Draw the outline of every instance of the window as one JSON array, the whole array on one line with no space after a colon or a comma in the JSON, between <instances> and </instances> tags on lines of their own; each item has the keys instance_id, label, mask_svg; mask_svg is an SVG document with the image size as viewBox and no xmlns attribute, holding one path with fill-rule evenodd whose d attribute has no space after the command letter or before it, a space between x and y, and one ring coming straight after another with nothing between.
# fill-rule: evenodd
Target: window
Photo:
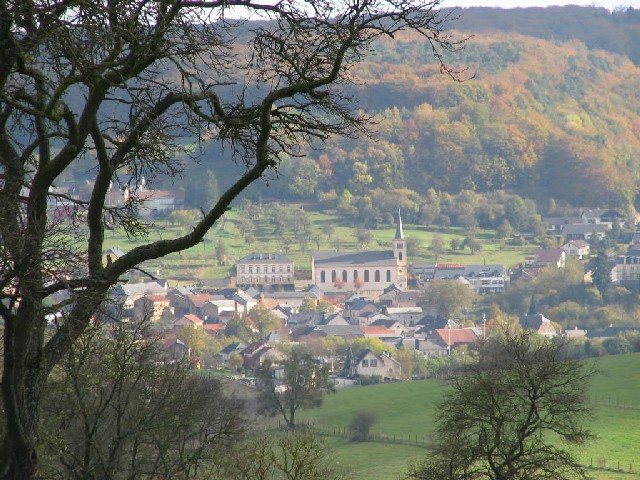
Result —
<instances>
[{"instance_id":1,"label":"window","mask_svg":"<svg viewBox=\"0 0 640 480\"><path fill-rule=\"evenodd\" d=\"M291 276L287 276L287 282L290 283L291 283Z\"/></svg>"},{"instance_id":2,"label":"window","mask_svg":"<svg viewBox=\"0 0 640 480\"><path fill-rule=\"evenodd\" d=\"M353 274L354 281L358 279L358 272L359 271L355 270L354 269Z\"/></svg>"},{"instance_id":3,"label":"window","mask_svg":"<svg viewBox=\"0 0 640 480\"><path fill-rule=\"evenodd\" d=\"M274 274L272 277L272 283L275 283L276 282L276 278Z\"/></svg>"},{"instance_id":4,"label":"window","mask_svg":"<svg viewBox=\"0 0 640 480\"><path fill-rule=\"evenodd\" d=\"M280 275L279 280L280 283L283 283L283 277L284 276Z\"/></svg>"},{"instance_id":5,"label":"window","mask_svg":"<svg viewBox=\"0 0 640 480\"><path fill-rule=\"evenodd\" d=\"M264 277L264 282L267 283L268 283L268 277L266 274Z\"/></svg>"},{"instance_id":6,"label":"window","mask_svg":"<svg viewBox=\"0 0 640 480\"><path fill-rule=\"evenodd\" d=\"M363 359L361 363L362 367L368 367L369 365L369 361L365 359L364 361Z\"/></svg>"},{"instance_id":7,"label":"window","mask_svg":"<svg viewBox=\"0 0 640 480\"><path fill-rule=\"evenodd\" d=\"M279 265L279 273L282 273L283 271L283 266L281 265Z\"/></svg>"},{"instance_id":8,"label":"window","mask_svg":"<svg viewBox=\"0 0 640 480\"><path fill-rule=\"evenodd\" d=\"M377 360L375 359L371 359L373 360L370 360L369 366L372 367L377 367Z\"/></svg>"},{"instance_id":9,"label":"window","mask_svg":"<svg viewBox=\"0 0 640 480\"><path fill-rule=\"evenodd\" d=\"M240 273L243 273L244 275L245 271L245 267L246 266L242 265L240 267Z\"/></svg>"},{"instance_id":10,"label":"window","mask_svg":"<svg viewBox=\"0 0 640 480\"><path fill-rule=\"evenodd\" d=\"M256 266L256 273L261 273L261 269L260 266Z\"/></svg>"},{"instance_id":11,"label":"window","mask_svg":"<svg viewBox=\"0 0 640 480\"><path fill-rule=\"evenodd\" d=\"M250 265L248 268L249 270L249 274L252 274L253 272L253 266Z\"/></svg>"},{"instance_id":12,"label":"window","mask_svg":"<svg viewBox=\"0 0 640 480\"><path fill-rule=\"evenodd\" d=\"M240 283L244 284L245 280L245 278L243 275L240 279Z\"/></svg>"},{"instance_id":13,"label":"window","mask_svg":"<svg viewBox=\"0 0 640 480\"><path fill-rule=\"evenodd\" d=\"M291 266L289 265L287 265L287 270L286 268L287 273L291 273Z\"/></svg>"},{"instance_id":14,"label":"window","mask_svg":"<svg viewBox=\"0 0 640 480\"><path fill-rule=\"evenodd\" d=\"M403 261L403 254L400 250L398 258L400 260L398 261Z\"/></svg>"},{"instance_id":15,"label":"window","mask_svg":"<svg viewBox=\"0 0 640 480\"><path fill-rule=\"evenodd\" d=\"M275 265L272 265L271 268L271 273L275 273L276 272L276 268Z\"/></svg>"},{"instance_id":16,"label":"window","mask_svg":"<svg viewBox=\"0 0 640 480\"><path fill-rule=\"evenodd\" d=\"M364 282L369 282L369 270L364 270Z\"/></svg>"},{"instance_id":17,"label":"window","mask_svg":"<svg viewBox=\"0 0 640 480\"><path fill-rule=\"evenodd\" d=\"M387 282L391 282L391 270L387 270L386 275L386 280Z\"/></svg>"},{"instance_id":18,"label":"window","mask_svg":"<svg viewBox=\"0 0 640 480\"><path fill-rule=\"evenodd\" d=\"M381 271L377 270L375 272L375 282L380 282L380 272Z\"/></svg>"},{"instance_id":19,"label":"window","mask_svg":"<svg viewBox=\"0 0 640 480\"><path fill-rule=\"evenodd\" d=\"M324 269L320 274L320 281L321 283L325 283L326 281L326 275Z\"/></svg>"},{"instance_id":20,"label":"window","mask_svg":"<svg viewBox=\"0 0 640 480\"><path fill-rule=\"evenodd\" d=\"M334 284L335 283L337 278L337 274L335 270L332 270L331 276L331 280Z\"/></svg>"},{"instance_id":21,"label":"window","mask_svg":"<svg viewBox=\"0 0 640 480\"><path fill-rule=\"evenodd\" d=\"M346 270L343 270L342 275L342 280L345 282L347 282L348 278L346 277L348 277L347 272Z\"/></svg>"}]
</instances>

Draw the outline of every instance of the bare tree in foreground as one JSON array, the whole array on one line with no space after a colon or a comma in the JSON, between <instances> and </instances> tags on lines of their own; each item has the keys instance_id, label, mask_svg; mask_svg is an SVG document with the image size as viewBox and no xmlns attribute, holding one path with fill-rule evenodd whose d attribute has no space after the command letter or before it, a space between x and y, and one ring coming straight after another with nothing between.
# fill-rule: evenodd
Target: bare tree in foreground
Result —
<instances>
[{"instance_id":1,"label":"bare tree in foreground","mask_svg":"<svg viewBox=\"0 0 640 480\"><path fill-rule=\"evenodd\" d=\"M78 339L58 367L52 372L42 405L40 478L63 479L82 479L97 478L122 479L169 478L178 480L202 477L221 450L227 450L240 436L243 426L242 405L225 397L219 380L208 377L196 376L180 362L164 362L159 343L161 338L150 334L147 321L137 324L130 322L91 327Z\"/></svg>"},{"instance_id":2,"label":"bare tree in foreground","mask_svg":"<svg viewBox=\"0 0 640 480\"><path fill-rule=\"evenodd\" d=\"M198 245L238 194L269 171L275 171L282 154L298 155L300 145L335 134L352 135L366 131L367 118L353 114L341 87L350 81L349 71L367 53L374 39L408 29L421 32L442 64L441 52L457 47L442 31L443 19L436 8L441 0L288 0L260 3L249 0L25 0L0 3L0 314L4 322L2 385L4 435L0 447L0 479L34 479L38 468L38 433L43 395L50 375L87 327L110 287L117 283L124 273L146 261ZM131 235L145 232L135 214L137 203L135 187L124 208L113 207L108 198L113 184L136 185L140 180L179 174L185 165L175 160L183 138L214 140L231 151L245 169L214 205L202 205L202 215L191 231L179 237L146 243L103 265L104 225L122 225ZM80 201L56 190L69 171L80 167L95 174L91 190ZM54 335L45 340L46 316L63 308L53 298L64 289L72 292ZM80 213L72 231L48 216L55 202ZM241 28L241 23L227 20L226 15L236 12L272 21Z\"/></svg>"},{"instance_id":3,"label":"bare tree in foreground","mask_svg":"<svg viewBox=\"0 0 640 480\"><path fill-rule=\"evenodd\" d=\"M579 445L594 437L582 424L591 415L587 395L589 377L594 373L586 365L565 356L564 344L541 337L529 332L521 332L484 345L479 362L465 365L462 373L454 378L452 388L438 407L439 416L437 432L430 456L410 471L409 478L416 480L464 480L468 479L505 480L531 479L552 480L588 478L583 467L579 465L567 446Z\"/></svg>"}]
</instances>

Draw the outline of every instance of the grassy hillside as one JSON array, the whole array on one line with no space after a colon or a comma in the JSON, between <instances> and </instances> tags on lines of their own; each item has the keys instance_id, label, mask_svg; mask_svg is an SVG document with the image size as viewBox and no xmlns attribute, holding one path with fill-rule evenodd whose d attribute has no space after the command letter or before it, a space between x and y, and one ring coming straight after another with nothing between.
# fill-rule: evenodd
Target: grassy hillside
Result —
<instances>
[{"instance_id":1,"label":"grassy hillside","mask_svg":"<svg viewBox=\"0 0 640 480\"><path fill-rule=\"evenodd\" d=\"M354 413L360 410L374 411L379 420L372 430L404 440L403 444L384 443L378 442L352 443L343 438L330 437L330 444L336 448L336 461L343 465L353 467L355 479L380 480L398 478L406 470L407 462L416 460L427 454L421 443L433 431L436 412L434 406L447 388L443 382L428 380L347 389L327 397L322 408L304 412L304 419L315 421L320 428L341 430L351 419ZM640 354L604 357L597 362L600 372L593 380L590 393L594 408L594 417L589 426L599 437L575 453L583 464L610 469L597 468L592 471L593 478L605 480L640 478L640 395ZM615 472L619 468L626 473ZM412 445L417 439L419 446Z\"/></svg>"}]
</instances>

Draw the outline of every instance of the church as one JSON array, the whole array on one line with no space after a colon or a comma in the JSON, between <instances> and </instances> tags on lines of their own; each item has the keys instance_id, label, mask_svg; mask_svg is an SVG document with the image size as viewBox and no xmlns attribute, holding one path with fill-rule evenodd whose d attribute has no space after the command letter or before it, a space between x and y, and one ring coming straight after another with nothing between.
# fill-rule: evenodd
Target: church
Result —
<instances>
[{"instance_id":1,"label":"church","mask_svg":"<svg viewBox=\"0 0 640 480\"><path fill-rule=\"evenodd\" d=\"M404 237L401 216L398 210L396 235L392 243L392 250L388 251L325 252L316 252L312 258L312 277L315 284L325 293L354 291L363 296L375 299L390 285L394 284L404 291L407 287L407 244Z\"/></svg>"}]
</instances>

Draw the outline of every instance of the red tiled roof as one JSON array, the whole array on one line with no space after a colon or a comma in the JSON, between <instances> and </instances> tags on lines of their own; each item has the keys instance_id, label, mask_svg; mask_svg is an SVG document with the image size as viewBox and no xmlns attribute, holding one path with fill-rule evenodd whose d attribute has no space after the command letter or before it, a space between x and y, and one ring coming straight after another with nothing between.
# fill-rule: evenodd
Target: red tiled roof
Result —
<instances>
[{"instance_id":1,"label":"red tiled roof","mask_svg":"<svg viewBox=\"0 0 640 480\"><path fill-rule=\"evenodd\" d=\"M458 269L463 268L466 266L464 264L448 263L438 263L434 266L438 269Z\"/></svg>"},{"instance_id":2,"label":"red tiled roof","mask_svg":"<svg viewBox=\"0 0 640 480\"><path fill-rule=\"evenodd\" d=\"M195 324L202 324L204 323L202 319L193 314L187 314L182 317L183 318Z\"/></svg>"},{"instance_id":3,"label":"red tiled roof","mask_svg":"<svg viewBox=\"0 0 640 480\"><path fill-rule=\"evenodd\" d=\"M196 308L200 308L212 298L211 294L204 293L206 294L191 294L187 295L187 297Z\"/></svg>"},{"instance_id":4,"label":"red tiled roof","mask_svg":"<svg viewBox=\"0 0 640 480\"><path fill-rule=\"evenodd\" d=\"M477 341L477 337L472 329L464 328L462 329L437 329L435 330L445 344L452 346L460 344L464 344L473 343Z\"/></svg>"},{"instance_id":5,"label":"red tiled roof","mask_svg":"<svg viewBox=\"0 0 640 480\"><path fill-rule=\"evenodd\" d=\"M396 336L398 335L396 331L389 329L385 327L375 326L362 326L361 328L366 335L385 335Z\"/></svg>"},{"instance_id":6,"label":"red tiled roof","mask_svg":"<svg viewBox=\"0 0 640 480\"><path fill-rule=\"evenodd\" d=\"M156 294L152 294L154 295L148 295L144 297L147 299L153 302L169 302L169 299L164 295Z\"/></svg>"},{"instance_id":7,"label":"red tiled roof","mask_svg":"<svg viewBox=\"0 0 640 480\"><path fill-rule=\"evenodd\" d=\"M203 326L204 330L213 332L224 331L225 327L225 324L219 323L221 324L206 324Z\"/></svg>"}]
</instances>

